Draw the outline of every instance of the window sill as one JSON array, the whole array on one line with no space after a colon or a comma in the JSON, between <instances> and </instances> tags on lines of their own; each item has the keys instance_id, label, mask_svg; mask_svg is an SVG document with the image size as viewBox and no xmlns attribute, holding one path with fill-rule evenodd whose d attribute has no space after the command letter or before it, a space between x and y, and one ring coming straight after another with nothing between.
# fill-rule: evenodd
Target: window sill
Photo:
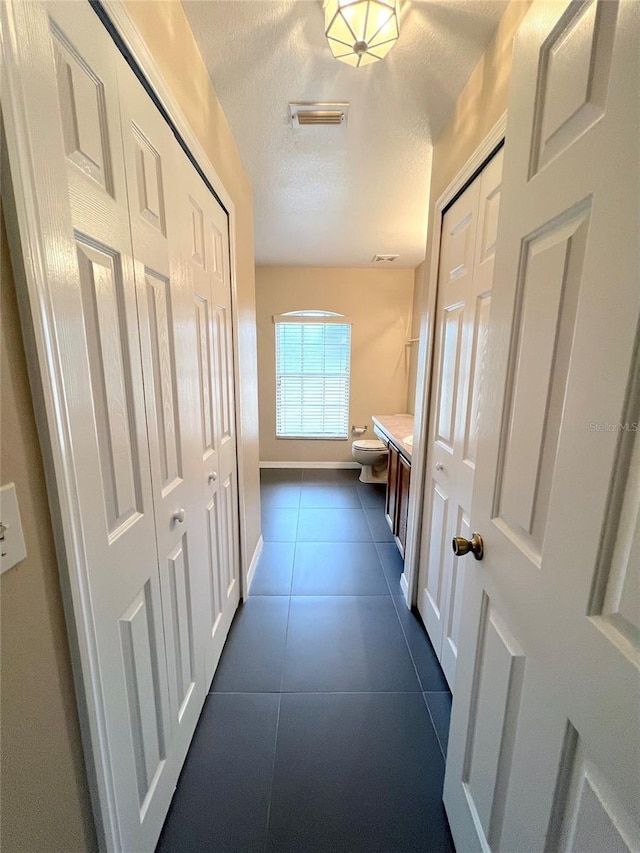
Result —
<instances>
[{"instance_id":1,"label":"window sill","mask_svg":"<svg viewBox=\"0 0 640 853\"><path fill-rule=\"evenodd\" d=\"M283 441L287 441L291 440L296 441L349 441L349 436L284 436L276 435L276 440Z\"/></svg>"}]
</instances>

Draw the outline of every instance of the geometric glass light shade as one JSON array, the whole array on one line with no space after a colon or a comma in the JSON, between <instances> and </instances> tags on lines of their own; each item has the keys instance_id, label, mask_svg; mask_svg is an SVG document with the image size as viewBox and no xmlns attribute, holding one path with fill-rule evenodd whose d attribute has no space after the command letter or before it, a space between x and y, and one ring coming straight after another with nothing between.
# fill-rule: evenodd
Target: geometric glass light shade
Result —
<instances>
[{"instance_id":1,"label":"geometric glass light shade","mask_svg":"<svg viewBox=\"0 0 640 853\"><path fill-rule=\"evenodd\" d=\"M387 54L399 36L399 23L398 0L327 0L325 7L325 32L334 57L355 67L361 67L381 59Z\"/></svg>"}]
</instances>

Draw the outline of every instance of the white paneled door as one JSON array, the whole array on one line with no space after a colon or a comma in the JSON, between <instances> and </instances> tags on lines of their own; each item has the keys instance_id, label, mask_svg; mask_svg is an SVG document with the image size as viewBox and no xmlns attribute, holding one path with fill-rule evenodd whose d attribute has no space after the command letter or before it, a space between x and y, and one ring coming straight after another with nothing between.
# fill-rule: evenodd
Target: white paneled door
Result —
<instances>
[{"instance_id":1,"label":"white paneled door","mask_svg":"<svg viewBox=\"0 0 640 853\"><path fill-rule=\"evenodd\" d=\"M485 559L458 558L459 571L466 573L460 646L443 798L459 851L626 853L640 850L640 604L638 562L640 512L638 423L640 414L639 316L640 294L637 243L640 197L639 176L640 6L636 2L535 2L516 38L491 315L486 360L489 375L480 426L471 526L484 537Z\"/></svg>"},{"instance_id":2,"label":"white paneled door","mask_svg":"<svg viewBox=\"0 0 640 853\"><path fill-rule=\"evenodd\" d=\"M453 687L456 666L464 574L454 559L450 544L454 534L469 535L472 492L476 460L478 425L491 294L500 194L503 153L501 149L443 216L439 267L434 374L434 393L431 415L432 427L428 452L427 500L428 506L423 525L419 579L418 607L449 684Z\"/></svg>"},{"instance_id":3,"label":"white paneled door","mask_svg":"<svg viewBox=\"0 0 640 853\"><path fill-rule=\"evenodd\" d=\"M174 636L167 646L174 677L171 695L173 717L185 731L193 731L187 708L193 691L193 707L200 707L198 684L210 683L239 600L238 494L228 216L201 179L164 120L127 64L119 63L120 98L138 298L161 573L171 607Z\"/></svg>"},{"instance_id":4,"label":"white paneled door","mask_svg":"<svg viewBox=\"0 0 640 853\"><path fill-rule=\"evenodd\" d=\"M165 631L171 723L177 760L185 754L206 693L203 641L204 614L203 603L208 597L208 579L202 568L205 564L205 535L199 498L197 462L199 417L197 401L197 358L191 287L180 251L183 181L179 167L183 156L170 129L127 64L119 60L118 69L123 148L128 191L136 284L157 542Z\"/></svg>"},{"instance_id":5,"label":"white paneled door","mask_svg":"<svg viewBox=\"0 0 640 853\"><path fill-rule=\"evenodd\" d=\"M50 450L51 489L73 651L98 830L106 850L145 853L155 848L202 705L239 599L239 542L228 216L211 194L88 2L0 3L4 55L3 108L28 286L27 328L32 328L35 387L42 386L43 412L38 412Z\"/></svg>"},{"instance_id":6,"label":"white paneled door","mask_svg":"<svg viewBox=\"0 0 640 853\"><path fill-rule=\"evenodd\" d=\"M197 443L194 449L196 493L204 531L208 585L204 616L206 629L205 670L208 684L212 677L239 600L239 568L236 442L234 411L234 381L228 223L226 215L183 155L179 170L184 198L180 235L184 268L189 284L190 310L194 319L193 342L196 350L193 365L196 392L194 396L198 403Z\"/></svg>"}]
</instances>

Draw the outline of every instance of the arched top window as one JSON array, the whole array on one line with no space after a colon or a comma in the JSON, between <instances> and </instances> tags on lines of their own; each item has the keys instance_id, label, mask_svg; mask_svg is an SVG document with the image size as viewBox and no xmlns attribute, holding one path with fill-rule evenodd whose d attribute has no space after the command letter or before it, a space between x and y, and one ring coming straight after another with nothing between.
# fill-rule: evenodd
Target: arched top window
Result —
<instances>
[{"instance_id":1,"label":"arched top window","mask_svg":"<svg viewBox=\"0 0 640 853\"><path fill-rule=\"evenodd\" d=\"M336 323L351 324L350 318L335 312L315 310L306 310L302 311L289 312L279 315L274 315L273 320L276 325L280 323Z\"/></svg>"},{"instance_id":2,"label":"arched top window","mask_svg":"<svg viewBox=\"0 0 640 853\"><path fill-rule=\"evenodd\" d=\"M287 312L280 316L287 317L343 317L344 315L329 311L313 310L306 310L304 311L299 311Z\"/></svg>"},{"instance_id":3,"label":"arched top window","mask_svg":"<svg viewBox=\"0 0 640 853\"><path fill-rule=\"evenodd\" d=\"M348 439L351 332L351 323L349 318L334 312L314 310L303 310L274 316L275 333L276 385L276 438Z\"/></svg>"}]
</instances>

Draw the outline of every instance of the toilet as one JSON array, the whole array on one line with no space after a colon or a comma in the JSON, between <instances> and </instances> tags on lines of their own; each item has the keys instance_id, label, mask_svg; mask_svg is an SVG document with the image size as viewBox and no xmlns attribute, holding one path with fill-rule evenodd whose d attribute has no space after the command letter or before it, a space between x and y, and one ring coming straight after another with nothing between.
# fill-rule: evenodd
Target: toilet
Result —
<instances>
[{"instance_id":1,"label":"toilet","mask_svg":"<svg viewBox=\"0 0 640 853\"><path fill-rule=\"evenodd\" d=\"M355 440L352 445L352 453L353 457L362 467L359 480L364 483L386 483L386 477L388 450L384 443L379 440Z\"/></svg>"}]
</instances>

